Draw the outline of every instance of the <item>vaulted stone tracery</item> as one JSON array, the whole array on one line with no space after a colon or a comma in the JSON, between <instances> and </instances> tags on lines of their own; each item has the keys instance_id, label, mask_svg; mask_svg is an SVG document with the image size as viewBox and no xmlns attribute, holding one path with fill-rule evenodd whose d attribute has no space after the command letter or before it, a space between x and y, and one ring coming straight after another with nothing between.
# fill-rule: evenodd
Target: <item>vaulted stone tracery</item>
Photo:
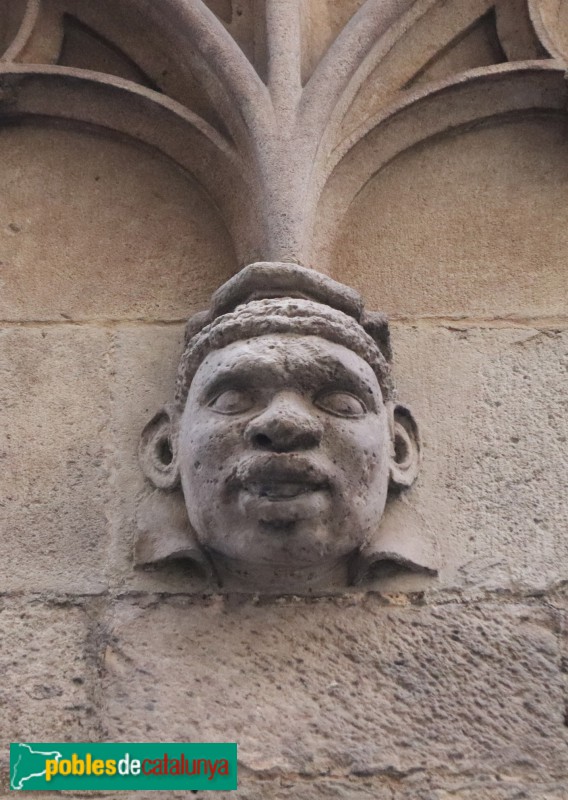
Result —
<instances>
[{"instance_id":1,"label":"vaulted stone tracery","mask_svg":"<svg viewBox=\"0 0 568 800\"><path fill-rule=\"evenodd\" d=\"M564 5L550 0L418 0L368 0L361 2L278 0L205 3L201 0L164 0L157 5L135 0L89 2L85 0L4 0L1 7L3 47L1 72L3 117L43 116L89 123L132 136L156 147L194 175L217 204L230 231L240 266L256 260L289 260L326 271L326 251L334 229L366 182L403 150L446 131L530 109L553 114L565 108L566 27Z\"/></svg>"},{"instance_id":2,"label":"vaulted stone tracery","mask_svg":"<svg viewBox=\"0 0 568 800\"><path fill-rule=\"evenodd\" d=\"M446 134L522 114L557 114L566 108L564 9L550 0L453 0L370 0L348 3L290 0L205 3L201 0L167 0L154 5L137 0L92 3L85 0L5 0L0 7L2 42L0 111L4 122L39 119L86 125L132 137L156 148L193 176L223 217L238 266L264 261L264 272L250 266L214 296L227 297L239 281L249 289L238 300L246 309L278 297L283 309L308 301L311 315L345 314L328 297L351 297L346 286L334 292L317 273L283 264L292 262L323 272L336 270L337 230L371 178L411 148ZM300 590L304 578L291 576L295 568L310 572L309 587L318 586L314 565L333 575L332 584L358 580L372 562L390 557L406 566L431 569L436 560L416 544L420 538L389 524L378 534L388 486L389 459L417 461L418 433L410 412L396 412L395 398L380 385L390 432L373 456L373 465L351 486L351 503L332 509L348 491L327 487L330 510L313 514L328 532L284 537L283 525L296 525L301 512L278 518L276 498L266 498L260 476L243 482L239 504L258 517L258 525L281 526L266 550L266 537L241 531L229 542L229 519L205 519L215 504L213 492L190 465L195 441L187 430L194 424L183 400L157 416L143 435L143 461L150 481L171 494L142 501L137 559L142 565L180 556L231 574L223 558L237 559L232 569L251 581L250 567L263 587ZM310 336L344 347L354 318L366 337L360 311L306 332L299 317L288 328L260 317L232 341L212 344L213 354L235 347L248 338ZM208 316L191 318L189 342L197 340L201 329L240 311L235 302L215 312L215 302ZM337 553L327 542L332 517L353 536L348 545L336 532ZM309 481L305 474L286 482L279 472L267 493ZM193 532L173 492L180 473ZM381 348L389 337L385 321L370 331ZM315 482L310 500L323 509L321 486ZM280 506L310 506L305 494ZM205 351L196 366L216 371ZM359 498L354 485L362 480L368 492ZM188 394L196 419L200 402ZM287 576L274 577L277 565ZM259 578L267 564L272 572Z\"/></svg>"}]
</instances>

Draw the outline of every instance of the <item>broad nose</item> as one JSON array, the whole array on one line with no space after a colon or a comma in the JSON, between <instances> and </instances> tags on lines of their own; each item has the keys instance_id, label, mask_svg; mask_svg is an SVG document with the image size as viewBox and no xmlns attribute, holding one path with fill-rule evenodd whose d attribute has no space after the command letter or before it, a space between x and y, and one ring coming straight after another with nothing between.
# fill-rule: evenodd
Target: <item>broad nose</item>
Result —
<instances>
[{"instance_id":1,"label":"broad nose","mask_svg":"<svg viewBox=\"0 0 568 800\"><path fill-rule=\"evenodd\" d=\"M310 449L318 446L322 436L322 425L314 413L301 397L293 392L281 392L275 396L264 411L249 422L244 433L246 439L254 448L276 452L287 452Z\"/></svg>"}]
</instances>

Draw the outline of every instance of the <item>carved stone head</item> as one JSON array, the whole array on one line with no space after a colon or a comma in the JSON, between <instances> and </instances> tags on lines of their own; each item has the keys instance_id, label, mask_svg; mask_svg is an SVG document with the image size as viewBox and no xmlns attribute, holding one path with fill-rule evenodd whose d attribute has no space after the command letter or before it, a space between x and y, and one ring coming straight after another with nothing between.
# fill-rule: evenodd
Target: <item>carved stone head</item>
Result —
<instances>
[{"instance_id":1,"label":"carved stone head","mask_svg":"<svg viewBox=\"0 0 568 800\"><path fill-rule=\"evenodd\" d=\"M242 271L215 293L210 311L192 318L188 323L185 349L179 365L174 403L161 410L146 427L142 436L141 459L147 476L160 489L174 491L181 486L194 541L185 554L201 552L223 583L239 580L252 589L276 588L290 591L340 582L357 573L366 554L374 553L388 492L410 486L418 473L419 443L416 425L409 409L396 402L391 377L388 326L382 314L365 314L356 292L318 273L292 264L253 264Z\"/></svg>"}]
</instances>

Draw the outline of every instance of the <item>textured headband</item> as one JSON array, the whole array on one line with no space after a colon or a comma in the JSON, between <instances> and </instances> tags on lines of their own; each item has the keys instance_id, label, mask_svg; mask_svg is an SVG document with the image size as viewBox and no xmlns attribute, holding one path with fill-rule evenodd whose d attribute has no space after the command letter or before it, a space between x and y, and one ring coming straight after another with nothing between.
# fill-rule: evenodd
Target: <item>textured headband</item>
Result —
<instances>
[{"instance_id":1,"label":"textured headband","mask_svg":"<svg viewBox=\"0 0 568 800\"><path fill-rule=\"evenodd\" d=\"M250 301L238 306L233 312L222 314L187 338L185 349L179 364L176 384L175 401L183 409L193 377L204 358L212 351L221 349L236 341L277 333L317 336L344 346L354 352L370 365L376 376L386 399L393 399L394 391L389 363L376 341L355 318L336 308L308 299L285 297L278 297Z\"/></svg>"}]
</instances>

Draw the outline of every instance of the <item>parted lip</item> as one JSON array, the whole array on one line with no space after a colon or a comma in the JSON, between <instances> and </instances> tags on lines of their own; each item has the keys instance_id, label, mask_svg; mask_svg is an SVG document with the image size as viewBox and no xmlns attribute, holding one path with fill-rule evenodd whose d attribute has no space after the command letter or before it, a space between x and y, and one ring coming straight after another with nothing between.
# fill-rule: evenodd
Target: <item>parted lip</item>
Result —
<instances>
[{"instance_id":1,"label":"parted lip","mask_svg":"<svg viewBox=\"0 0 568 800\"><path fill-rule=\"evenodd\" d=\"M325 488L323 484L317 484L300 482L282 481L264 481L260 483L250 483L243 486L246 491L258 498L273 502L281 501L292 500L312 492L320 491Z\"/></svg>"},{"instance_id":2,"label":"parted lip","mask_svg":"<svg viewBox=\"0 0 568 800\"><path fill-rule=\"evenodd\" d=\"M293 497L303 493L330 488L331 481L329 475L309 457L293 454L272 454L262 455L258 454L241 459L232 472L229 478L229 484L235 488L243 488L259 496L286 498L286 496Z\"/></svg>"}]
</instances>

